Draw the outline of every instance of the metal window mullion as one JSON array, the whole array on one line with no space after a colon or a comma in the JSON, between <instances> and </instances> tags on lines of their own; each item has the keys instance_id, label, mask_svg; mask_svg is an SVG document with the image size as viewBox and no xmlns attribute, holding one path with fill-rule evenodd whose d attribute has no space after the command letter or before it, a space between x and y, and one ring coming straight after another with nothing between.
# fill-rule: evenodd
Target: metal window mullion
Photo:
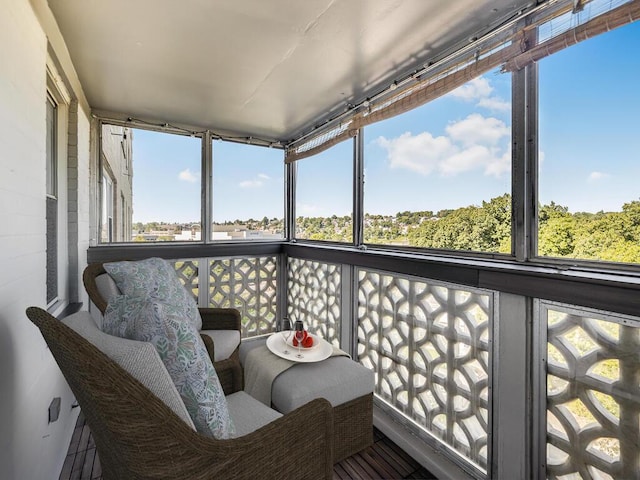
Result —
<instances>
[{"instance_id":1,"label":"metal window mullion","mask_svg":"<svg viewBox=\"0 0 640 480\"><path fill-rule=\"evenodd\" d=\"M528 231L526 247L526 259L530 259L538 256L538 237L539 233L538 222L539 186L538 182L539 160L538 156L539 150L539 138L538 131L539 127L538 84L538 64L534 63L526 67L525 71L526 105L526 146L527 150L525 155L527 168L526 179L527 183L525 217L525 225Z\"/></svg>"},{"instance_id":2,"label":"metal window mullion","mask_svg":"<svg viewBox=\"0 0 640 480\"><path fill-rule=\"evenodd\" d=\"M364 236L363 232L364 228L364 129L359 129L353 141L353 233L353 242L356 247L362 246L364 242Z\"/></svg>"},{"instance_id":3,"label":"metal window mullion","mask_svg":"<svg viewBox=\"0 0 640 480\"><path fill-rule=\"evenodd\" d=\"M285 240L291 241L295 239L296 233L295 229L296 207L296 191L297 169L296 162L293 162L285 164L285 185L284 189L285 199L285 219L284 223L285 230L284 234Z\"/></svg>"},{"instance_id":4,"label":"metal window mullion","mask_svg":"<svg viewBox=\"0 0 640 480\"><path fill-rule=\"evenodd\" d=\"M212 207L213 189L213 151L212 136L211 132L207 130L202 137L202 147L201 168L202 172L201 193L201 202L202 242L209 243L213 241L212 234L213 206Z\"/></svg>"},{"instance_id":5,"label":"metal window mullion","mask_svg":"<svg viewBox=\"0 0 640 480\"><path fill-rule=\"evenodd\" d=\"M527 193L526 130L526 84L524 71L520 70L512 73L512 229L512 253L518 261L522 262L526 261L528 253L527 248L528 242L529 228L526 218Z\"/></svg>"}]
</instances>

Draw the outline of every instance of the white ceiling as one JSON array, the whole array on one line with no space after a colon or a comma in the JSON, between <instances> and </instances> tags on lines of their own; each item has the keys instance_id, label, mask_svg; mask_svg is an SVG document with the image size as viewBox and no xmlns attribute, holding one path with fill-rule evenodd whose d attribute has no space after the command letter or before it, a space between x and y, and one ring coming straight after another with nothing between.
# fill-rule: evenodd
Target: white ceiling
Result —
<instances>
[{"instance_id":1,"label":"white ceiling","mask_svg":"<svg viewBox=\"0 0 640 480\"><path fill-rule=\"evenodd\" d=\"M48 0L65 39L88 101L94 110L156 122L188 125L223 133L282 141L291 140L317 123L343 110L348 103L357 104L401 76L488 31L531 2L527 0L107 0Z\"/></svg>"}]
</instances>

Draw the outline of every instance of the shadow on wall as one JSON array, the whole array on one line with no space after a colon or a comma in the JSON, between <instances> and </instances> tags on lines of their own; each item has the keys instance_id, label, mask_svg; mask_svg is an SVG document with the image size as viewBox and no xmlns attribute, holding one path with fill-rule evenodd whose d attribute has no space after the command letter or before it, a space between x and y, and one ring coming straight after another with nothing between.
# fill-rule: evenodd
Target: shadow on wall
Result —
<instances>
[{"instance_id":1,"label":"shadow on wall","mask_svg":"<svg viewBox=\"0 0 640 480\"><path fill-rule=\"evenodd\" d=\"M9 319L4 316L0 316L0 429L1 433L0 438L0 478L15 478L15 463L13 459L18 458L19 452L13 451L16 447L16 437L17 425L15 425L16 399L15 395L18 387L16 383L15 346L14 332L8 326Z\"/></svg>"}]
</instances>

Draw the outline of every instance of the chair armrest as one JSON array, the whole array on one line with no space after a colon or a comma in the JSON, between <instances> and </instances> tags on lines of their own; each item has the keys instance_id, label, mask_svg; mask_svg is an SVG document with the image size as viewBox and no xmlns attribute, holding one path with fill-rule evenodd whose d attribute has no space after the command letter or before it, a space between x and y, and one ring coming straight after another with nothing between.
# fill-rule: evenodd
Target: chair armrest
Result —
<instances>
[{"instance_id":1,"label":"chair armrest","mask_svg":"<svg viewBox=\"0 0 640 480\"><path fill-rule=\"evenodd\" d=\"M202 330L241 330L241 316L239 310L232 308L199 308L202 319Z\"/></svg>"},{"instance_id":2,"label":"chair armrest","mask_svg":"<svg viewBox=\"0 0 640 480\"><path fill-rule=\"evenodd\" d=\"M226 396L243 389L243 372L239 360L239 354L237 350L230 358L212 363L215 369L224 392Z\"/></svg>"},{"instance_id":3,"label":"chair armrest","mask_svg":"<svg viewBox=\"0 0 640 480\"><path fill-rule=\"evenodd\" d=\"M249 434L237 439L218 441L200 436L202 443L193 446L193 453L199 457L198 471L184 472L184 478L193 478L197 473L199 478L230 478L247 479L260 478L271 479L288 478L311 479L333 479L333 413L330 403L324 399L316 399ZM226 461L221 466L220 459L226 457Z\"/></svg>"}]
</instances>

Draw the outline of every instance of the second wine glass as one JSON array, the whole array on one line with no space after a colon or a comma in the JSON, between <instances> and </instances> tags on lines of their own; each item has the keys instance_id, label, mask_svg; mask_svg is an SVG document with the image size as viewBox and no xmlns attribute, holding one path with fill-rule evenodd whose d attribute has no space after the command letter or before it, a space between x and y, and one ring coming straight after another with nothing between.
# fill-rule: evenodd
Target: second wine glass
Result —
<instances>
[{"instance_id":1,"label":"second wine glass","mask_svg":"<svg viewBox=\"0 0 640 480\"><path fill-rule=\"evenodd\" d=\"M304 358L301 352L301 346L304 339L304 326L302 320L297 320L294 325L294 331L295 339L297 340L298 352L296 355L297 358Z\"/></svg>"}]
</instances>

